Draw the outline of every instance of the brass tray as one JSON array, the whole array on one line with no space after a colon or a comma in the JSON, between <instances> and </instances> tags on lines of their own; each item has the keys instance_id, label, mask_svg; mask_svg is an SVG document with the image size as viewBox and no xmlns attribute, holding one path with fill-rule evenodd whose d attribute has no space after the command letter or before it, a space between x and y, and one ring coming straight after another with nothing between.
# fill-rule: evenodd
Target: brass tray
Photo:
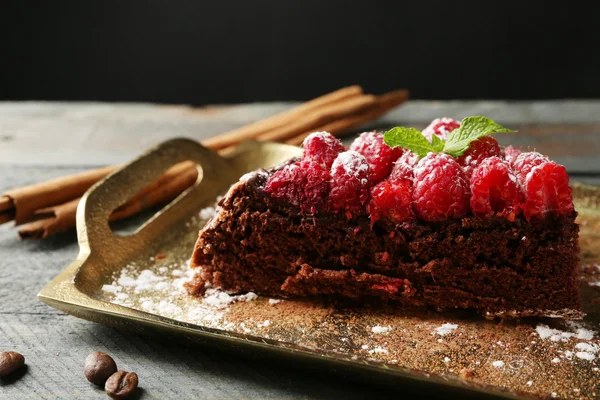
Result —
<instances>
[{"instance_id":1,"label":"brass tray","mask_svg":"<svg viewBox=\"0 0 600 400\"><path fill-rule=\"evenodd\" d=\"M84 196L77 211L77 225L80 253L76 259L38 294L39 300L80 318L138 331L155 328L239 350L266 350L262 354L294 356L295 363L302 361L369 378L378 377L416 384L424 388L441 388L502 398L543 397L566 397L593 398L600 395L600 315L597 305L600 301L600 189L573 183L574 196L581 226L582 270L581 286L586 316L583 321L571 322L551 318L501 322L485 320L468 312L437 313L432 311L362 310L341 310L316 302L255 298L250 294L235 296L213 291L205 300L190 298L181 287L188 273L186 263L190 256L199 228L205 223L215 199L243 174L261 167L269 167L300 153L299 147L270 143L246 142L223 157L188 139L175 139L163 143L95 185ZM185 160L197 161L200 173L196 184L130 234L114 233L107 220L111 212L172 165Z\"/></svg>"}]
</instances>

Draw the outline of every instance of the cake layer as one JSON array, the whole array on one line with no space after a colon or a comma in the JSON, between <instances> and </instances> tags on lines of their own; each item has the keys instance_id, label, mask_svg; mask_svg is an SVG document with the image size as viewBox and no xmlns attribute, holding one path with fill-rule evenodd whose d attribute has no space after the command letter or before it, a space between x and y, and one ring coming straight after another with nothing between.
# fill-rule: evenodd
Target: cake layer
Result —
<instances>
[{"instance_id":1,"label":"cake layer","mask_svg":"<svg viewBox=\"0 0 600 400\"><path fill-rule=\"evenodd\" d=\"M286 297L324 296L339 299L358 299L362 302L391 302L405 307L424 306L438 309L459 308L472 308L485 315L508 317L531 315L552 315L578 318L582 316L575 273L579 262L578 229L574 214L566 217L551 217L532 223L519 218L511 222L503 218L482 218L472 217L433 223L418 220L396 225L379 222L371 228L367 216L358 216L349 220L342 214L309 215L265 193L262 189L269 172L261 171L247 177L233 187L220 203L215 217L200 233L192 260L192 267L202 267L202 277L213 285L234 292L253 291L264 295Z\"/></svg>"}]
</instances>

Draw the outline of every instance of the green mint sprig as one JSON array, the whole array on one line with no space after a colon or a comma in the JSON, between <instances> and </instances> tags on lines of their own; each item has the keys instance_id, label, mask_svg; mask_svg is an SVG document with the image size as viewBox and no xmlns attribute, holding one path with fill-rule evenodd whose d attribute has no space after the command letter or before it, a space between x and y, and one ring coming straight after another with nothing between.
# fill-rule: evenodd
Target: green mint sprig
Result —
<instances>
[{"instance_id":1,"label":"green mint sprig","mask_svg":"<svg viewBox=\"0 0 600 400\"><path fill-rule=\"evenodd\" d=\"M504 127L489 118L481 116L472 116L464 118L461 122L460 127L454 130L450 133L445 141L433 134L431 142L418 129L403 127L395 127L384 133L384 142L391 147L400 147L409 149L415 153L420 157L424 157L430 152L438 153L443 152L454 157L461 156L469 147L470 143L479 138L493 133L504 132L517 132Z\"/></svg>"}]
</instances>

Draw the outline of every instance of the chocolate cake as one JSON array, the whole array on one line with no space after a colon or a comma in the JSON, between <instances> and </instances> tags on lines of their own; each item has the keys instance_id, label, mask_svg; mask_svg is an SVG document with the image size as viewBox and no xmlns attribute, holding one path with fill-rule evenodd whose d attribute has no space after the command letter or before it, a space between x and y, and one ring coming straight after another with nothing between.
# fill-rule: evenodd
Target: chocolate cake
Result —
<instances>
[{"instance_id":1,"label":"chocolate cake","mask_svg":"<svg viewBox=\"0 0 600 400\"><path fill-rule=\"evenodd\" d=\"M510 131L484 117L469 117L460 122L447 118L434 120L424 131L398 127L385 133L363 132L347 150L337 139L325 132L316 132L305 139L303 155L268 170L259 170L243 176L218 203L216 214L200 232L192 258L192 268L200 268L201 283L232 292L253 291L261 295L281 297L320 297L357 304L387 304L398 307L427 307L442 310L457 308L472 309L489 318L540 316L579 318L583 317L576 278L579 260L578 229L566 168L535 152L522 152L511 147L503 148L489 134Z\"/></svg>"}]
</instances>

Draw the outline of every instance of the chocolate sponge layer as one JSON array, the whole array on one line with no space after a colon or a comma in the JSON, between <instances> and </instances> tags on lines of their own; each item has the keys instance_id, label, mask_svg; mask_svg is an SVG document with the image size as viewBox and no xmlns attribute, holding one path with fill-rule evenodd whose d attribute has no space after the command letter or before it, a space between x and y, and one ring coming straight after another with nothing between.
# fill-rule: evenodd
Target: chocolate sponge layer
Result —
<instances>
[{"instance_id":1,"label":"chocolate sponge layer","mask_svg":"<svg viewBox=\"0 0 600 400\"><path fill-rule=\"evenodd\" d=\"M192 267L202 267L201 277L215 286L234 292L253 291L263 295L285 297L321 296L364 303L392 303L400 307L431 307L441 310L453 308L474 309L488 317L553 316L580 318L582 314L576 277L579 262L578 227L574 217L548 218L532 224L520 218L510 222L502 218L482 218L472 217L439 223L417 221L400 225L380 223L371 228L367 216L359 216L349 220L343 215L304 215L294 207L270 196L262 190L270 171L258 171L234 185L220 203L215 217L201 230L192 259Z\"/></svg>"}]
</instances>

